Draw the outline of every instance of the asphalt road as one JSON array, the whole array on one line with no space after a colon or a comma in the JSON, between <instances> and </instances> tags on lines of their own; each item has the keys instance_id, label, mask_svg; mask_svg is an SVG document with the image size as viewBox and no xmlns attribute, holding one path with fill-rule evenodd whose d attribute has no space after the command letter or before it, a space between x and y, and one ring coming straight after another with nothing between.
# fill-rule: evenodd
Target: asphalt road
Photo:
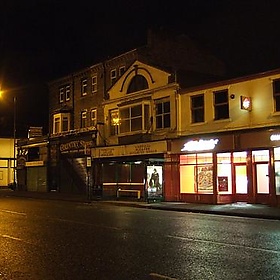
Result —
<instances>
[{"instance_id":1,"label":"asphalt road","mask_svg":"<svg viewBox=\"0 0 280 280\"><path fill-rule=\"evenodd\" d=\"M43 280L56 279L93 279L104 280L111 279L124 280L147 279L182 279L279 279L280 271L280 221L186 213L125 207L103 204L95 201L91 204L10 197L0 197L0 279L14 280L19 279Z\"/></svg>"}]
</instances>

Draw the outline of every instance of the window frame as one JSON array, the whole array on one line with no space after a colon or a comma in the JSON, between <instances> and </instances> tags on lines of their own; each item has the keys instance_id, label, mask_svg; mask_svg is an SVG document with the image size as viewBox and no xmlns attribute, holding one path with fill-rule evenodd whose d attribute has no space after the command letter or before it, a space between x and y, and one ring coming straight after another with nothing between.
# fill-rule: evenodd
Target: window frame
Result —
<instances>
[{"instance_id":1,"label":"window frame","mask_svg":"<svg viewBox=\"0 0 280 280\"><path fill-rule=\"evenodd\" d=\"M67 101L71 100L70 99L71 90L70 85L66 85L65 88L65 100Z\"/></svg>"},{"instance_id":2,"label":"window frame","mask_svg":"<svg viewBox=\"0 0 280 280\"><path fill-rule=\"evenodd\" d=\"M120 121L119 130L119 134L129 134L142 133L148 129L148 125L150 120L150 103L144 102L140 103L134 104L130 106L126 106L119 108L119 115ZM122 118L122 111L123 111L128 109L128 113L126 118ZM141 107L141 115L136 115L137 111L137 107ZM141 128L137 130L137 125L139 125L139 120L141 123ZM128 125L129 129L126 128L126 125Z\"/></svg>"},{"instance_id":3,"label":"window frame","mask_svg":"<svg viewBox=\"0 0 280 280\"><path fill-rule=\"evenodd\" d=\"M64 89L65 91L64 87L60 87L59 90L59 103L63 103L64 101Z\"/></svg>"},{"instance_id":4,"label":"window frame","mask_svg":"<svg viewBox=\"0 0 280 280\"><path fill-rule=\"evenodd\" d=\"M125 72L125 66L120 66L119 69L119 77L121 77Z\"/></svg>"},{"instance_id":5,"label":"window frame","mask_svg":"<svg viewBox=\"0 0 280 280\"><path fill-rule=\"evenodd\" d=\"M214 114L214 120L224 120L229 119L229 100L228 89L223 89L221 90L213 91L213 96ZM218 94L222 95L220 94L225 93L226 95L226 101L217 102L218 96Z\"/></svg>"},{"instance_id":6,"label":"window frame","mask_svg":"<svg viewBox=\"0 0 280 280\"><path fill-rule=\"evenodd\" d=\"M97 124L97 109L91 109L90 112L90 122L91 126L96 126Z\"/></svg>"},{"instance_id":7,"label":"window frame","mask_svg":"<svg viewBox=\"0 0 280 280\"><path fill-rule=\"evenodd\" d=\"M82 80L81 78L81 94L82 96L86 96L87 94L88 87L87 89L88 85L87 82L87 78L83 78Z\"/></svg>"},{"instance_id":8,"label":"window frame","mask_svg":"<svg viewBox=\"0 0 280 280\"><path fill-rule=\"evenodd\" d=\"M204 93L199 93L201 94L198 94L190 96L191 114L191 123L195 124L196 123L201 123L205 122L205 97ZM202 98L203 100L202 105L199 105L195 106L193 101L197 98Z\"/></svg>"},{"instance_id":9,"label":"window frame","mask_svg":"<svg viewBox=\"0 0 280 280\"><path fill-rule=\"evenodd\" d=\"M111 69L110 73L111 85L112 85L116 82L117 78L117 70L115 69Z\"/></svg>"},{"instance_id":10,"label":"window frame","mask_svg":"<svg viewBox=\"0 0 280 280\"><path fill-rule=\"evenodd\" d=\"M273 92L274 108L274 112L280 112L280 79L276 79L274 80L273 81ZM276 84L277 82L277 86Z\"/></svg>"},{"instance_id":11,"label":"window frame","mask_svg":"<svg viewBox=\"0 0 280 280\"><path fill-rule=\"evenodd\" d=\"M155 99L154 105L155 103L155 123L156 129L167 129L171 128L171 101L169 97L168 98L164 98L156 100ZM167 104L165 103L169 103L169 111L165 112L165 108L164 104ZM158 112L158 105L161 105L161 112ZM168 122L166 118L167 117L168 117L169 115ZM160 124L162 125L159 125L159 121L160 119ZM169 126L168 124L169 121Z\"/></svg>"},{"instance_id":12,"label":"window frame","mask_svg":"<svg viewBox=\"0 0 280 280\"><path fill-rule=\"evenodd\" d=\"M119 133L120 120L119 115L119 109L112 109L109 111L110 125L110 135L113 136L118 135ZM114 120L116 121L113 121Z\"/></svg>"},{"instance_id":13,"label":"window frame","mask_svg":"<svg viewBox=\"0 0 280 280\"><path fill-rule=\"evenodd\" d=\"M60 113L53 115L53 125L52 134L57 134L66 132L70 131L70 113ZM66 119L67 121L67 125L66 129L64 129L65 121Z\"/></svg>"},{"instance_id":14,"label":"window frame","mask_svg":"<svg viewBox=\"0 0 280 280\"><path fill-rule=\"evenodd\" d=\"M96 93L97 91L97 85L98 87L97 79L97 75L93 75L91 78L91 85L92 93Z\"/></svg>"},{"instance_id":15,"label":"window frame","mask_svg":"<svg viewBox=\"0 0 280 280\"><path fill-rule=\"evenodd\" d=\"M82 110L80 116L80 128L86 128L87 126L87 110Z\"/></svg>"}]
</instances>

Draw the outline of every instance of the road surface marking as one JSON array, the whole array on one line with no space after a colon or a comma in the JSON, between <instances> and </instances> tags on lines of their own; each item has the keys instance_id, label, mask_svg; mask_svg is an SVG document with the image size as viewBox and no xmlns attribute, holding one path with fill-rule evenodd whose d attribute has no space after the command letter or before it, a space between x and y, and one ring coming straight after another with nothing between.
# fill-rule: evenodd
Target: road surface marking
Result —
<instances>
[{"instance_id":1,"label":"road surface marking","mask_svg":"<svg viewBox=\"0 0 280 280\"><path fill-rule=\"evenodd\" d=\"M165 280L177 280L176 278L172 278L164 275L162 275L155 273L150 273L151 279L158 280L156 279Z\"/></svg>"},{"instance_id":2,"label":"road surface marking","mask_svg":"<svg viewBox=\"0 0 280 280\"><path fill-rule=\"evenodd\" d=\"M5 238L12 240L17 241L28 244L35 245L37 244L30 242L29 242L20 238L15 237L13 236L2 234L1 233L0 237Z\"/></svg>"},{"instance_id":3,"label":"road surface marking","mask_svg":"<svg viewBox=\"0 0 280 280\"><path fill-rule=\"evenodd\" d=\"M18 241L22 241L20 242L24 241L22 239L7 235L0 235L4 238L6 238Z\"/></svg>"},{"instance_id":4,"label":"road surface marking","mask_svg":"<svg viewBox=\"0 0 280 280\"><path fill-rule=\"evenodd\" d=\"M2 212L13 214L21 215L26 216L26 213L21 212L17 212L8 210L0 210Z\"/></svg>"},{"instance_id":5,"label":"road surface marking","mask_svg":"<svg viewBox=\"0 0 280 280\"><path fill-rule=\"evenodd\" d=\"M276 254L280 254L280 251L268 249L262 248L258 248L249 246L234 244L220 242L214 241L205 240L190 238L177 236L171 235L167 235L167 237L176 239L188 241L195 242L206 243L210 243L212 244L225 246L239 248L244 248L248 249L253 250L264 252L274 253Z\"/></svg>"}]
</instances>

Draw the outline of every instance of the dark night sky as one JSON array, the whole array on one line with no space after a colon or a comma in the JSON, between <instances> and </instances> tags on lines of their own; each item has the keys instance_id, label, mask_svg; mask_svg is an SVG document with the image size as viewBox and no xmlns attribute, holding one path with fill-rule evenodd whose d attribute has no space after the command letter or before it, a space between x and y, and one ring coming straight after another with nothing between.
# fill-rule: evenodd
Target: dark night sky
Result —
<instances>
[{"instance_id":1,"label":"dark night sky","mask_svg":"<svg viewBox=\"0 0 280 280\"><path fill-rule=\"evenodd\" d=\"M183 33L197 41L226 63L230 71L239 76L269 70L280 67L280 49L279 45L280 25L279 13L280 1L238 0L187 0L183 1L147 0L136 1L129 0L86 1L44 0L2 0L0 12L0 75L2 83L2 89L7 89L11 92L10 96L17 96L17 114L18 132L24 132L28 126L46 126L47 118L47 104L46 83L80 69L101 61L107 58L146 44L146 37L148 28L167 28L179 33ZM6 96L0 103L0 135L10 136L10 124L12 117L11 103Z\"/></svg>"}]
</instances>

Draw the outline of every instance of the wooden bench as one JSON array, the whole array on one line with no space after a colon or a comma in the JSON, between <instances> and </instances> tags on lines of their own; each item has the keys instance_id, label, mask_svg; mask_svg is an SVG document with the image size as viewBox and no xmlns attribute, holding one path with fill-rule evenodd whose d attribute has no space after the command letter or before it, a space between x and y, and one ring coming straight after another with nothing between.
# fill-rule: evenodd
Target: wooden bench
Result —
<instances>
[{"instance_id":1,"label":"wooden bench","mask_svg":"<svg viewBox=\"0 0 280 280\"><path fill-rule=\"evenodd\" d=\"M140 199L141 195L141 191L139 190L123 189L118 189L117 192L117 198L119 198L122 193L126 193L131 194L129 193L136 194L137 194L137 199Z\"/></svg>"}]
</instances>

